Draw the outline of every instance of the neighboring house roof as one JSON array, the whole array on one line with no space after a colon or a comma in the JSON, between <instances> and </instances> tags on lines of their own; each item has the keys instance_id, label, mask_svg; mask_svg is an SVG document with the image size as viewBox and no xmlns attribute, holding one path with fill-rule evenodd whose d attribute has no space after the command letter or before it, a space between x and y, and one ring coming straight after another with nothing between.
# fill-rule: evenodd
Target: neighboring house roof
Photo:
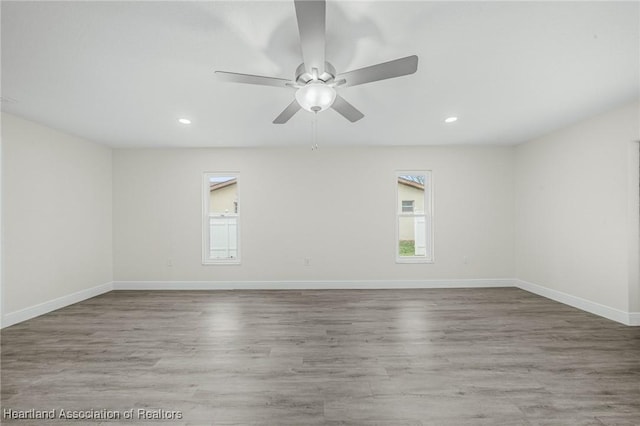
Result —
<instances>
[{"instance_id":1,"label":"neighboring house roof","mask_svg":"<svg viewBox=\"0 0 640 426\"><path fill-rule=\"evenodd\" d=\"M210 191L214 191L237 183L237 178L233 178L223 182L214 182L210 183Z\"/></svg>"},{"instance_id":2,"label":"neighboring house roof","mask_svg":"<svg viewBox=\"0 0 640 426\"><path fill-rule=\"evenodd\" d=\"M421 175L404 175L398 177L398 183L420 189L424 189L425 180L425 176Z\"/></svg>"}]
</instances>

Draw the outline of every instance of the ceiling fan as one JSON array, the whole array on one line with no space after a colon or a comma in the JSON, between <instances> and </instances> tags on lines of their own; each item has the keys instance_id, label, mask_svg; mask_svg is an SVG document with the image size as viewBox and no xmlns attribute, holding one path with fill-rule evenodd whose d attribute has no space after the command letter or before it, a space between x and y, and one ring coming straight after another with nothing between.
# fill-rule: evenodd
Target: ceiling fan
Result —
<instances>
[{"instance_id":1,"label":"ceiling fan","mask_svg":"<svg viewBox=\"0 0 640 426\"><path fill-rule=\"evenodd\" d=\"M295 98L273 122L275 124L285 124L300 108L316 113L331 108L352 122L356 122L365 115L336 93L336 88L354 86L381 80L398 77L415 73L417 69L418 57L414 55L338 74L330 63L325 61L325 30L326 4L325 0L294 0L303 59L303 63L297 67L294 80L221 71L215 71L216 76L221 80L229 82L292 88L296 89Z\"/></svg>"}]
</instances>

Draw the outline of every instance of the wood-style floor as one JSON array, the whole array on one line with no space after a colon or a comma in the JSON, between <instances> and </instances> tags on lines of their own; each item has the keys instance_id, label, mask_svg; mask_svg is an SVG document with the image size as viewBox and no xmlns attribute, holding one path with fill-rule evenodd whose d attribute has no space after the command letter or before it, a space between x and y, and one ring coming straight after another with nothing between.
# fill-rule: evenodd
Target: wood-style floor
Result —
<instances>
[{"instance_id":1,"label":"wood-style floor","mask_svg":"<svg viewBox=\"0 0 640 426\"><path fill-rule=\"evenodd\" d=\"M122 412L132 409L179 410L184 418L156 424L279 425L640 425L640 328L624 326L516 289L489 289L272 291L115 291L2 330L2 409L111 410ZM17 424L46 424L35 420L13 421Z\"/></svg>"}]
</instances>

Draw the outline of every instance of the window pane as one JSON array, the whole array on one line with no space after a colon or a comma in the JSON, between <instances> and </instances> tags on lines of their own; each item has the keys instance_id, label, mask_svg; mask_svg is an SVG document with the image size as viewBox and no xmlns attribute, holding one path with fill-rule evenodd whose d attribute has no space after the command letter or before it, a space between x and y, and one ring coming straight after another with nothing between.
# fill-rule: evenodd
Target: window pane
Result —
<instances>
[{"instance_id":1,"label":"window pane","mask_svg":"<svg viewBox=\"0 0 640 426\"><path fill-rule=\"evenodd\" d=\"M233 259L237 257L237 218L211 215L210 218L210 251L209 255L211 259Z\"/></svg>"},{"instance_id":2,"label":"window pane","mask_svg":"<svg viewBox=\"0 0 640 426\"><path fill-rule=\"evenodd\" d=\"M432 244L432 216L430 171L405 171L396 173L396 221L397 231L396 261L400 263L427 263L433 261Z\"/></svg>"},{"instance_id":3,"label":"window pane","mask_svg":"<svg viewBox=\"0 0 640 426\"><path fill-rule=\"evenodd\" d=\"M204 230L205 234L203 252L203 262L208 263L227 262L236 263L239 259L238 235L239 225L238 180L238 175L205 174L204 201L205 205Z\"/></svg>"},{"instance_id":4,"label":"window pane","mask_svg":"<svg viewBox=\"0 0 640 426\"><path fill-rule=\"evenodd\" d=\"M220 215L237 213L237 178L233 176L213 176L209 178L210 186L210 198L209 213Z\"/></svg>"},{"instance_id":5,"label":"window pane","mask_svg":"<svg viewBox=\"0 0 640 426\"><path fill-rule=\"evenodd\" d=\"M427 255L427 251L426 236L427 238L426 225L427 225L425 216L408 217L404 216L398 218L398 242L399 256L404 257L424 257Z\"/></svg>"},{"instance_id":6,"label":"window pane","mask_svg":"<svg viewBox=\"0 0 640 426\"><path fill-rule=\"evenodd\" d=\"M407 213L407 212L419 214L423 214L425 211L425 175L399 175L397 181L398 207L399 212Z\"/></svg>"}]
</instances>

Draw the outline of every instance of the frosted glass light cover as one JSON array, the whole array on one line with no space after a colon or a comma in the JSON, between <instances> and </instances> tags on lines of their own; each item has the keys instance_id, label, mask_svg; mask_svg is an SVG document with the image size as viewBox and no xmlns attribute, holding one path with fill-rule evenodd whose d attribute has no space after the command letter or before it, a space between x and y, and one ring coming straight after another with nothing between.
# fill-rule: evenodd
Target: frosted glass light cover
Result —
<instances>
[{"instance_id":1,"label":"frosted glass light cover","mask_svg":"<svg viewBox=\"0 0 640 426\"><path fill-rule=\"evenodd\" d=\"M314 81L297 90L295 96L297 101L303 109L312 112L320 112L330 107L333 103L336 97L336 93L334 89L319 81Z\"/></svg>"}]
</instances>

